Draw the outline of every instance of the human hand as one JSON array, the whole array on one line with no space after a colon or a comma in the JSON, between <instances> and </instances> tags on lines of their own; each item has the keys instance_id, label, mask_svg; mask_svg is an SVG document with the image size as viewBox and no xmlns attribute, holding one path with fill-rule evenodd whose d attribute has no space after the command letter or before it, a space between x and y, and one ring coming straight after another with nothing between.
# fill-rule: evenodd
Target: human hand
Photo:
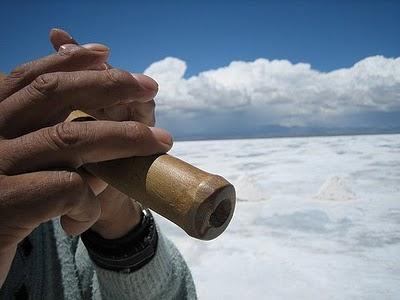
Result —
<instances>
[{"instance_id":1,"label":"human hand","mask_svg":"<svg viewBox=\"0 0 400 300\"><path fill-rule=\"evenodd\" d=\"M77 109L88 111L105 109L124 103L144 103L152 100L157 92L141 79L127 72L115 69L107 70L99 70L95 67L105 62L107 56L101 51L95 51L72 45L63 48L57 53L18 67L8 76L0 80L0 274L0 286L3 284L16 251L17 244L42 223L61 215L61 223L67 234L76 235L82 233L98 221L102 214L100 200L95 196L99 192L95 187L91 187L89 180L77 170L82 164L134 156L149 155L168 151L171 146L171 136L161 129L151 128L141 123L130 121L62 122L71 111Z\"/></svg>"},{"instance_id":2,"label":"human hand","mask_svg":"<svg viewBox=\"0 0 400 300\"><path fill-rule=\"evenodd\" d=\"M106 183L92 175L86 173L85 177L99 192L96 198L100 201L102 214L97 221L91 228L105 238L111 239L120 237L126 234L140 222L141 214L140 206L135 201ZM131 102L118 104L103 108L97 108L84 111L100 120L125 121L135 121L143 123L149 126L154 126L155 122L155 112L154 114L155 103L152 98L147 101L141 102ZM68 33L60 29L53 29L50 33L50 41L57 52L62 47L73 45L78 45L78 42ZM141 74L134 74L135 78L142 82L151 89L157 92L158 87L155 81ZM111 69L112 67L104 60L94 65L90 66L91 69ZM92 50L101 49L108 52L106 46L99 44L86 44L81 47Z\"/></svg>"}]
</instances>

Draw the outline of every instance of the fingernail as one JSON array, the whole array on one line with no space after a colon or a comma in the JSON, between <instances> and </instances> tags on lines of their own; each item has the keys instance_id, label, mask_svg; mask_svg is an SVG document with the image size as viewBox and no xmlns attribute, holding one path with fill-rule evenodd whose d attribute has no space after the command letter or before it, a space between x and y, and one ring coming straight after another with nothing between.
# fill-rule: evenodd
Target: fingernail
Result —
<instances>
[{"instance_id":1,"label":"fingernail","mask_svg":"<svg viewBox=\"0 0 400 300\"><path fill-rule=\"evenodd\" d=\"M104 45L103 44L93 43L88 43L90 44L85 44L81 46L89 50L99 52L110 52L110 49Z\"/></svg>"},{"instance_id":2,"label":"fingernail","mask_svg":"<svg viewBox=\"0 0 400 300\"><path fill-rule=\"evenodd\" d=\"M173 140L171 134L167 131L161 128L155 127L150 127L150 129L153 133L153 134L160 142L164 144L168 147L170 148L173 144Z\"/></svg>"},{"instance_id":3,"label":"fingernail","mask_svg":"<svg viewBox=\"0 0 400 300\"><path fill-rule=\"evenodd\" d=\"M68 38L72 40L73 40L73 38L69 33L64 30L58 28L54 28L50 30L53 32L55 32L63 34Z\"/></svg>"},{"instance_id":4,"label":"fingernail","mask_svg":"<svg viewBox=\"0 0 400 300\"><path fill-rule=\"evenodd\" d=\"M60 50L70 50L79 48L80 47L74 44L63 44L65 45L61 45L59 49Z\"/></svg>"},{"instance_id":5,"label":"fingernail","mask_svg":"<svg viewBox=\"0 0 400 300\"><path fill-rule=\"evenodd\" d=\"M86 178L89 186L93 192L96 196L103 192L106 188L107 188L108 184L102 180L98 178L94 177L91 176Z\"/></svg>"},{"instance_id":6,"label":"fingernail","mask_svg":"<svg viewBox=\"0 0 400 300\"><path fill-rule=\"evenodd\" d=\"M153 79L148 76L141 74L135 73L131 73L131 74L139 83L141 85L145 88L148 89L155 91L158 91L158 83Z\"/></svg>"}]
</instances>

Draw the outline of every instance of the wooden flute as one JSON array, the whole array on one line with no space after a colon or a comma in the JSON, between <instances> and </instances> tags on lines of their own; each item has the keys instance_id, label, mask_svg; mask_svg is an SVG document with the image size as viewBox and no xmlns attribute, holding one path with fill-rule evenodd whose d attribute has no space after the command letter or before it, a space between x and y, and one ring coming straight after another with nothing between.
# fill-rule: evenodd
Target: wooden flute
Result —
<instances>
[{"instance_id":1,"label":"wooden flute","mask_svg":"<svg viewBox=\"0 0 400 300\"><path fill-rule=\"evenodd\" d=\"M108 183L115 188L168 219L183 229L186 233L195 238L205 240L211 240L220 235L227 227L233 215L236 201L235 188L223 177L205 172L177 158L167 154L142 157L134 157L96 163L87 164L83 166L85 170ZM80 111L73 111L66 121L83 121L94 120L94 118Z\"/></svg>"}]
</instances>

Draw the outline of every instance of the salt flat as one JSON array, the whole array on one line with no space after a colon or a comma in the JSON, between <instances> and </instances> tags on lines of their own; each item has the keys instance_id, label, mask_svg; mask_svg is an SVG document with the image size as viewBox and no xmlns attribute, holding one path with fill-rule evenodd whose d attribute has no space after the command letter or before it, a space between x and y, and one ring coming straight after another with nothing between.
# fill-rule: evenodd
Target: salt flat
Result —
<instances>
[{"instance_id":1,"label":"salt flat","mask_svg":"<svg viewBox=\"0 0 400 300\"><path fill-rule=\"evenodd\" d=\"M194 240L174 225L158 217L162 229L177 245L186 259L193 273L200 299L400 299L400 135L378 135L372 136L321 137L211 141L176 142L171 153L205 170L222 175L237 187L238 201L234 217L227 231L215 240L207 242Z\"/></svg>"}]
</instances>

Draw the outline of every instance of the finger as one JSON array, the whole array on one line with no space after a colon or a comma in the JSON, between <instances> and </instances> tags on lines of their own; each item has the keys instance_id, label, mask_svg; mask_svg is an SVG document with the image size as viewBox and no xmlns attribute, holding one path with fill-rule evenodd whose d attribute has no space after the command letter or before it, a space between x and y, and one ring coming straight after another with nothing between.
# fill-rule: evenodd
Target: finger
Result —
<instances>
[{"instance_id":1,"label":"finger","mask_svg":"<svg viewBox=\"0 0 400 300\"><path fill-rule=\"evenodd\" d=\"M55 28L50 31L49 37L52 44L55 50L58 51L64 45L68 44L72 44L79 45L73 37L67 32L61 29ZM101 70L112 68L111 67L108 63L104 62L96 66L91 67L90 69L94 69ZM96 50L96 47L97 49L99 45L101 46L105 46L101 44L89 43L91 44L86 44L80 45L83 47L90 50Z\"/></svg>"},{"instance_id":2,"label":"finger","mask_svg":"<svg viewBox=\"0 0 400 300\"><path fill-rule=\"evenodd\" d=\"M100 195L101 194L107 189L108 185L109 184L99 178L96 177L86 171L85 170L84 168L80 168L79 170L79 174L84 178L89 185L96 196Z\"/></svg>"},{"instance_id":3,"label":"finger","mask_svg":"<svg viewBox=\"0 0 400 300\"><path fill-rule=\"evenodd\" d=\"M74 45L69 44L62 46L59 52L48 56L22 65L16 68L5 78L3 83L0 87L0 101L3 100L29 84L40 75L47 73L59 72L60 71L68 72L88 69L93 66L98 66L105 63L107 60L109 52L108 48L100 44L96 44L89 49Z\"/></svg>"},{"instance_id":4,"label":"finger","mask_svg":"<svg viewBox=\"0 0 400 300\"><path fill-rule=\"evenodd\" d=\"M137 103L134 107L134 119L132 119L150 126L154 126L155 124L155 104L154 100L142 103Z\"/></svg>"},{"instance_id":5,"label":"finger","mask_svg":"<svg viewBox=\"0 0 400 300\"><path fill-rule=\"evenodd\" d=\"M133 120L145 124L149 126L154 126L155 122L155 104L154 100L152 100L142 103L132 103L117 105L107 108L97 112L88 112L92 115L98 119L118 121L128 121Z\"/></svg>"},{"instance_id":6,"label":"finger","mask_svg":"<svg viewBox=\"0 0 400 300\"><path fill-rule=\"evenodd\" d=\"M55 28L54 28L50 31L49 38L51 43L56 51L60 51L59 50L63 45L70 44L79 45L79 43L67 32L61 29ZM96 50L96 48L100 45L100 47L105 45L95 43L88 43L90 44L86 44L80 45L83 47L89 50ZM111 66L107 64L108 68L111 68Z\"/></svg>"},{"instance_id":7,"label":"finger","mask_svg":"<svg viewBox=\"0 0 400 300\"><path fill-rule=\"evenodd\" d=\"M116 69L100 71L85 71L53 73L41 75L26 87L10 96L0 104L0 135L6 138L13 138L32 131L58 123L66 118L70 112L77 109L85 111L92 109L99 109L122 103L135 101L140 102L145 102L151 100L155 95L156 91L136 80L130 73Z\"/></svg>"},{"instance_id":8,"label":"finger","mask_svg":"<svg viewBox=\"0 0 400 300\"><path fill-rule=\"evenodd\" d=\"M84 179L77 172L63 171L42 171L40 172L29 173L13 176L6 176L2 178L2 187L5 187L4 194L9 201L2 203L2 208L0 222L7 228L19 227L23 230L32 230L42 223L50 220L56 217L66 215L61 219L64 230L68 233L75 235L80 233L86 230L92 226L100 216L101 211L99 202ZM6 216L6 212L14 214L12 219Z\"/></svg>"},{"instance_id":9,"label":"finger","mask_svg":"<svg viewBox=\"0 0 400 300\"><path fill-rule=\"evenodd\" d=\"M149 126L155 126L155 102L153 98L149 101L136 102L125 104L126 108L125 110L128 114L126 120L130 120L140 122L145 124ZM145 75L141 74L132 74L138 82L149 87L149 88L154 90L156 95L158 91L158 85L156 81L149 77ZM105 112L107 113L108 111L106 108ZM109 109L113 109L112 107Z\"/></svg>"},{"instance_id":10,"label":"finger","mask_svg":"<svg viewBox=\"0 0 400 300\"><path fill-rule=\"evenodd\" d=\"M107 61L103 61L105 62L91 66L87 69L90 70L105 70L113 68L112 66L107 63ZM93 51L97 51L97 49L101 49L101 48L105 47L108 49L110 49L109 48L102 44L96 43L90 43L88 44L84 44L80 46L84 48ZM110 50L108 50L108 56L110 54Z\"/></svg>"},{"instance_id":11,"label":"finger","mask_svg":"<svg viewBox=\"0 0 400 300\"><path fill-rule=\"evenodd\" d=\"M172 147L172 139L169 133L162 129L148 127L143 124L135 122L91 121L87 122L68 122L60 123L52 127L46 128L9 141L1 148L8 154L6 158L0 156L0 169L4 174L11 175L38 170L60 167L72 168L76 169L85 164L135 156L144 156L166 152Z\"/></svg>"},{"instance_id":12,"label":"finger","mask_svg":"<svg viewBox=\"0 0 400 300\"><path fill-rule=\"evenodd\" d=\"M125 121L129 120L141 122L149 126L154 126L155 122L155 114L154 109L155 105L154 100L147 103L139 104L128 107L126 106L117 106L111 109L106 111L104 115L101 111L97 111L89 112L93 115L98 119L108 119L118 121ZM57 29L53 29L50 35L50 39L52 43L56 50L64 43L70 43L73 39L70 34L62 30ZM151 85L153 85L155 90L158 90L158 85L150 78L144 75L140 74L133 74L139 82L149 80ZM95 49L97 44L86 44L81 46L90 49ZM101 64L98 68L103 69L105 64ZM106 68L112 68L112 66L106 63Z\"/></svg>"},{"instance_id":13,"label":"finger","mask_svg":"<svg viewBox=\"0 0 400 300\"><path fill-rule=\"evenodd\" d=\"M143 102L139 102L125 103L120 105L116 105L106 108L102 110L87 111L92 115L98 119L120 121L137 121L145 124L149 126L155 126L155 102L153 98L151 100ZM134 78L143 85L147 85L151 89L158 91L158 84L154 80L149 77L145 75L139 74L132 74L136 77Z\"/></svg>"},{"instance_id":14,"label":"finger","mask_svg":"<svg viewBox=\"0 0 400 300\"><path fill-rule=\"evenodd\" d=\"M126 235L129 230L127 227L133 228L139 224L141 220L141 206L137 202L110 186L101 194L97 198L100 203L102 211L101 215L97 221L92 227L92 229L98 232L102 232L102 235L107 238L117 238ZM112 221L118 215L128 217L127 223L118 225Z\"/></svg>"},{"instance_id":15,"label":"finger","mask_svg":"<svg viewBox=\"0 0 400 300\"><path fill-rule=\"evenodd\" d=\"M65 44L74 44L78 45L78 44L74 38L67 32L61 29L55 28L54 28L50 31L49 36L49 38L55 50L58 51L61 46Z\"/></svg>"},{"instance_id":16,"label":"finger","mask_svg":"<svg viewBox=\"0 0 400 300\"><path fill-rule=\"evenodd\" d=\"M98 222L102 220L110 220L112 215L116 215L117 212L121 210L122 207L126 201L131 202L128 196L122 193L118 190L111 186L108 186L103 192L99 194L96 198L100 203L102 209L102 213L100 217L97 221ZM97 178L94 175L93 178Z\"/></svg>"}]
</instances>

